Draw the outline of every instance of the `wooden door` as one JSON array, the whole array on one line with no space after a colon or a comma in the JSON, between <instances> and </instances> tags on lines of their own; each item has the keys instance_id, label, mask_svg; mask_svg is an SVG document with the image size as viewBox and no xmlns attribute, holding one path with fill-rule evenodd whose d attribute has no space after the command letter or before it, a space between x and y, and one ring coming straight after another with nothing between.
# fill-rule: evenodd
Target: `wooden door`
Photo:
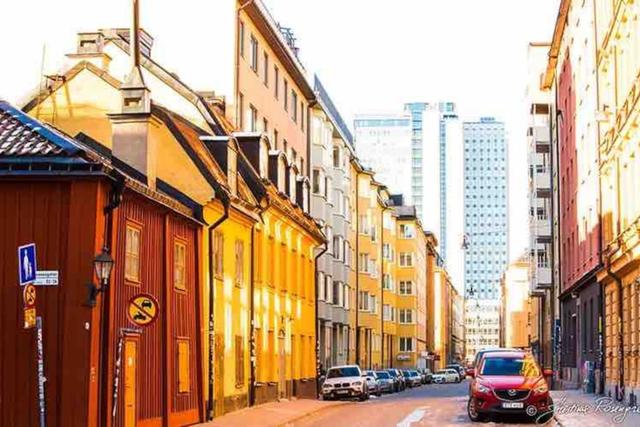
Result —
<instances>
[{"instance_id":1,"label":"wooden door","mask_svg":"<svg viewBox=\"0 0 640 427\"><path fill-rule=\"evenodd\" d=\"M136 427L137 380L137 355L138 351L137 344L137 340L130 339L126 339L124 346L124 420L124 427Z\"/></svg>"},{"instance_id":2,"label":"wooden door","mask_svg":"<svg viewBox=\"0 0 640 427\"><path fill-rule=\"evenodd\" d=\"M215 365L214 370L215 378L214 382L215 410L215 415L220 416L224 414L224 361L224 336L221 334L215 334Z\"/></svg>"},{"instance_id":3,"label":"wooden door","mask_svg":"<svg viewBox=\"0 0 640 427\"><path fill-rule=\"evenodd\" d=\"M287 394L286 393L286 364L285 341L284 336L280 335L278 338L279 360L279 369L278 378L279 386L278 388L279 398L285 398Z\"/></svg>"}]
</instances>

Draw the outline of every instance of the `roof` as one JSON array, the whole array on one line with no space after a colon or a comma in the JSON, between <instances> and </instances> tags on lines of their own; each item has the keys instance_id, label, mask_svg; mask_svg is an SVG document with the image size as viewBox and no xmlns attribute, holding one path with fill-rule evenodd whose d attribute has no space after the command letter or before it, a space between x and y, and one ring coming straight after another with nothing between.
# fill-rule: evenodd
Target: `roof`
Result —
<instances>
[{"instance_id":1,"label":"roof","mask_svg":"<svg viewBox=\"0 0 640 427\"><path fill-rule=\"evenodd\" d=\"M4 101L0 101L0 155L3 159L14 158L53 157L63 155L71 156L77 154L82 149L77 142L58 131L32 118Z\"/></svg>"},{"instance_id":2,"label":"roof","mask_svg":"<svg viewBox=\"0 0 640 427\"><path fill-rule=\"evenodd\" d=\"M413 218L417 217L416 212L415 206L395 206L394 209L397 214L401 219L404 218Z\"/></svg>"}]
</instances>

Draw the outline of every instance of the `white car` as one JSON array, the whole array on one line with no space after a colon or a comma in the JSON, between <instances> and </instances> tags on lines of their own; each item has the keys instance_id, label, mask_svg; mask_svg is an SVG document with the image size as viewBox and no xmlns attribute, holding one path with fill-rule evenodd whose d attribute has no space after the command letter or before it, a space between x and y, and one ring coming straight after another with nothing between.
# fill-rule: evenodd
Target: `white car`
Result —
<instances>
[{"instance_id":1,"label":"white car","mask_svg":"<svg viewBox=\"0 0 640 427\"><path fill-rule=\"evenodd\" d=\"M324 400L330 400L342 398L351 398L356 397L362 401L369 399L369 389L367 385L367 379L363 377L363 374L358 365L346 365L331 367L327 372L326 378L322 386L321 394Z\"/></svg>"},{"instance_id":2,"label":"white car","mask_svg":"<svg viewBox=\"0 0 640 427\"><path fill-rule=\"evenodd\" d=\"M434 373L432 378L434 383L454 383L452 382L458 383L461 381L459 373L453 369L443 369L445 370L440 370Z\"/></svg>"}]
</instances>

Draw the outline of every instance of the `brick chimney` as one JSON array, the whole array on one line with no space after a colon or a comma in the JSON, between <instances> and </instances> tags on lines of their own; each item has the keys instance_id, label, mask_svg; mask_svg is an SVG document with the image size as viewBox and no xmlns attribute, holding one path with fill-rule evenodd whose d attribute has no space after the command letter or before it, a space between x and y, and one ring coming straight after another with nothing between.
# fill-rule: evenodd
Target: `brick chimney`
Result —
<instances>
[{"instance_id":1,"label":"brick chimney","mask_svg":"<svg viewBox=\"0 0 640 427\"><path fill-rule=\"evenodd\" d=\"M130 54L131 68L126 80L120 87L122 97L121 112L109 115L112 125L113 140L112 155L146 176L148 185L155 189L156 167L156 142L149 138L149 125L151 117L151 109L150 92L145 84L140 66L139 0L132 0L132 22L130 32Z\"/></svg>"}]
</instances>

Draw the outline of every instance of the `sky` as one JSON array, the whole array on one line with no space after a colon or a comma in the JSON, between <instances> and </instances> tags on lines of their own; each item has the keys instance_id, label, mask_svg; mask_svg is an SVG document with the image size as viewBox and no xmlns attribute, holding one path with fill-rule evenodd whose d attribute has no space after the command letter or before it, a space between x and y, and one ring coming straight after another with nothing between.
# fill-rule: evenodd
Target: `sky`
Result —
<instances>
[{"instance_id":1,"label":"sky","mask_svg":"<svg viewBox=\"0 0 640 427\"><path fill-rule=\"evenodd\" d=\"M527 248L528 239L526 143L527 109L524 98L527 78L526 45L531 41L549 41L552 35L560 0L264 0L276 20L294 30L302 62L310 73L317 73L347 122L351 125L354 114L381 111L398 111L405 102L450 100L456 102L462 119L476 119L480 116L493 116L507 123L510 163L510 257L513 261ZM4 18L0 30L0 39L4 40L2 65L0 69L0 98L16 103L38 84L41 70L50 73L60 68L64 54L74 52L77 32L116 26L127 27L130 0L59 0L52 2L41 0L20 0L3 5ZM215 62L215 44L223 41L206 39L206 28L210 25L230 25L198 11L210 0L188 0L178 3L161 0L141 0L141 23L155 38L153 56L164 66L180 75L183 80L197 89L215 89L215 83L207 80L207 66L221 66ZM204 66L193 67L194 57Z\"/></svg>"}]
</instances>

